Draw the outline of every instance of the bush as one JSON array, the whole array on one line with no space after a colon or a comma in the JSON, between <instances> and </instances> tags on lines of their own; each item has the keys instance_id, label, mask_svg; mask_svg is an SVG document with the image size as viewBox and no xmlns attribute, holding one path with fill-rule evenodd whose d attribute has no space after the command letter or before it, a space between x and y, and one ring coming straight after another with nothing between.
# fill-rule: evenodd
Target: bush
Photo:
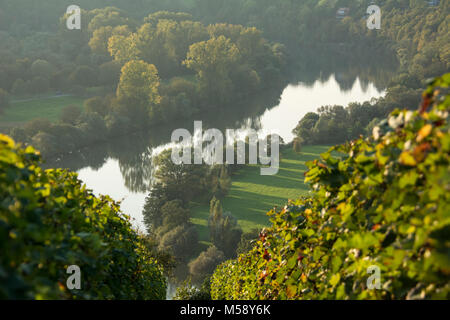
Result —
<instances>
[{"instance_id":1,"label":"bush","mask_svg":"<svg viewBox=\"0 0 450 320\"><path fill-rule=\"evenodd\" d=\"M45 132L52 126L51 122L47 119L38 119L40 118L29 121L24 126L24 128L25 132L28 137L32 137L38 133L39 132Z\"/></svg>"},{"instance_id":2,"label":"bush","mask_svg":"<svg viewBox=\"0 0 450 320\"><path fill-rule=\"evenodd\" d=\"M78 122L80 123L76 126L82 131L84 137L83 141L84 147L94 143L105 140L107 136L108 132L106 125L106 121L97 113L83 113L80 117Z\"/></svg>"},{"instance_id":3,"label":"bush","mask_svg":"<svg viewBox=\"0 0 450 320\"><path fill-rule=\"evenodd\" d=\"M239 255L246 253L252 250L252 249L254 245L257 241L259 237L260 232L261 231L255 228L250 231L242 234L241 238L236 250L236 254Z\"/></svg>"},{"instance_id":4,"label":"bush","mask_svg":"<svg viewBox=\"0 0 450 320\"><path fill-rule=\"evenodd\" d=\"M189 263L189 271L192 277L193 283L200 283L212 275L216 267L221 263L225 261L225 257L223 252L219 250L214 246L210 246L207 250L203 252L194 260Z\"/></svg>"},{"instance_id":5,"label":"bush","mask_svg":"<svg viewBox=\"0 0 450 320\"><path fill-rule=\"evenodd\" d=\"M97 113L103 117L107 115L108 113L108 109L102 97L94 97L89 99L85 100L84 104L84 108L87 113Z\"/></svg>"},{"instance_id":6,"label":"bush","mask_svg":"<svg viewBox=\"0 0 450 320\"><path fill-rule=\"evenodd\" d=\"M293 141L293 148L294 152L299 153L301 152L301 143L300 138L295 138Z\"/></svg>"},{"instance_id":7,"label":"bush","mask_svg":"<svg viewBox=\"0 0 450 320\"><path fill-rule=\"evenodd\" d=\"M207 278L199 288L191 284L191 281L185 281L181 286L177 287L175 296L174 296L173 300L206 301L211 300L210 289L210 278Z\"/></svg>"},{"instance_id":8,"label":"bush","mask_svg":"<svg viewBox=\"0 0 450 320\"><path fill-rule=\"evenodd\" d=\"M26 149L18 148L10 138L0 135L0 223L0 299L165 299L166 284L162 270L146 248L141 237L132 229L128 217L121 214L119 205L106 196L96 197L84 186L75 173L60 169L43 171L39 166L40 158L31 146ZM81 270L81 290L70 290L66 287L67 269L71 265L78 265Z\"/></svg>"},{"instance_id":9,"label":"bush","mask_svg":"<svg viewBox=\"0 0 450 320\"><path fill-rule=\"evenodd\" d=\"M76 124L76 123L78 119L81 115L81 109L77 106L73 105L69 105L65 107L62 110L60 117L60 121L67 124L72 124L72 125Z\"/></svg>"},{"instance_id":10,"label":"bush","mask_svg":"<svg viewBox=\"0 0 450 320\"><path fill-rule=\"evenodd\" d=\"M441 97L435 87L430 87L424 94L424 100L420 112L404 111L394 111L387 120L374 129L373 137L358 140L345 145L332 148L318 160L308 163L309 170L305 178L313 187L313 196L292 201L282 209L269 212L273 226L262 232L260 239L251 252L221 265L212 277L212 299L450 299L450 293L450 169L450 139L449 124L450 96ZM379 290L368 289L369 276L373 266L379 269L381 277ZM450 81L450 73L434 81L436 87L448 88ZM331 155L333 150L343 154L341 160ZM432 111L426 112L432 103Z\"/></svg>"},{"instance_id":11,"label":"bush","mask_svg":"<svg viewBox=\"0 0 450 320\"><path fill-rule=\"evenodd\" d=\"M193 256L195 249L195 245L198 241L198 234L195 226L186 224L177 227L163 235L159 243L159 250L170 253L178 259L184 261L186 261Z\"/></svg>"}]
</instances>

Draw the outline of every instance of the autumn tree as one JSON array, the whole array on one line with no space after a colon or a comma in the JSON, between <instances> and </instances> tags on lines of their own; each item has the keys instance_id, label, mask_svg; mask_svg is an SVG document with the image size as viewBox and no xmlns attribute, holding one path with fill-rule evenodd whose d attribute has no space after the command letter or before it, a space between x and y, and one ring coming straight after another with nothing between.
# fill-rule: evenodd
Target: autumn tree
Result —
<instances>
[{"instance_id":1,"label":"autumn tree","mask_svg":"<svg viewBox=\"0 0 450 320\"><path fill-rule=\"evenodd\" d=\"M93 32L93 35L89 42L89 45L92 51L95 53L103 55L109 55L108 46L108 41L111 36L118 35L127 37L132 33L128 26L124 25L125 26L116 26L118 27L107 26L101 27Z\"/></svg>"},{"instance_id":2,"label":"autumn tree","mask_svg":"<svg viewBox=\"0 0 450 320\"><path fill-rule=\"evenodd\" d=\"M154 107L160 102L159 88L160 82L156 67L140 60L134 60L127 63L122 67L120 79L116 94L119 102L118 107L118 112L128 117L137 125L141 126L146 125Z\"/></svg>"},{"instance_id":3,"label":"autumn tree","mask_svg":"<svg viewBox=\"0 0 450 320\"><path fill-rule=\"evenodd\" d=\"M108 51L113 58L117 61L123 64L132 60L137 60L140 55L139 51L137 47L137 36L134 32L128 36L122 35L121 34L113 35L108 39Z\"/></svg>"},{"instance_id":4,"label":"autumn tree","mask_svg":"<svg viewBox=\"0 0 450 320\"><path fill-rule=\"evenodd\" d=\"M223 36L218 37L191 45L184 64L190 69L196 71L203 93L210 98L214 97L214 101L221 103L226 102L229 98L233 88L232 82L230 78L230 73L234 65L240 60L240 54L236 45L231 42L231 40Z\"/></svg>"}]
</instances>

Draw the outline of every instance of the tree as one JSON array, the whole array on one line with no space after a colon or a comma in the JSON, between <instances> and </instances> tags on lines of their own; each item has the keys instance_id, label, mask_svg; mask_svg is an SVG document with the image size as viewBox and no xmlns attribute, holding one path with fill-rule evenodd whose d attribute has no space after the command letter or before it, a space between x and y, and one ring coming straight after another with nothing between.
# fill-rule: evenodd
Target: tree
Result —
<instances>
[{"instance_id":1,"label":"tree","mask_svg":"<svg viewBox=\"0 0 450 320\"><path fill-rule=\"evenodd\" d=\"M90 67L86 65L82 65L75 68L75 70L70 74L69 79L72 84L77 85L84 87L88 87L93 86L97 84L97 71L91 67Z\"/></svg>"},{"instance_id":2,"label":"tree","mask_svg":"<svg viewBox=\"0 0 450 320\"><path fill-rule=\"evenodd\" d=\"M58 152L58 147L57 138L54 136L48 133L40 131L35 135L33 136L32 140L32 144L38 148L38 150L47 156L49 155L53 155Z\"/></svg>"},{"instance_id":3,"label":"tree","mask_svg":"<svg viewBox=\"0 0 450 320\"><path fill-rule=\"evenodd\" d=\"M183 164L177 165L171 160L172 150L170 149L164 151L153 160L156 168L155 176L155 180L163 185L165 190L165 194L168 200L181 199L186 204L193 199L193 197L200 194L206 190L202 181L205 175L205 167L201 165L190 164Z\"/></svg>"},{"instance_id":4,"label":"tree","mask_svg":"<svg viewBox=\"0 0 450 320\"><path fill-rule=\"evenodd\" d=\"M223 251L226 257L230 258L234 257L236 253L236 249L242 235L242 231L238 225L237 220L229 213L223 213L223 209L219 199L218 201L214 196L210 203L210 216L208 221L208 225L210 232L210 237L211 241L219 250Z\"/></svg>"},{"instance_id":5,"label":"tree","mask_svg":"<svg viewBox=\"0 0 450 320\"><path fill-rule=\"evenodd\" d=\"M40 118L31 120L24 125L24 129L26 133L27 136L32 137L40 131L45 132L50 128L52 124L51 123L48 119L38 119Z\"/></svg>"},{"instance_id":6,"label":"tree","mask_svg":"<svg viewBox=\"0 0 450 320\"><path fill-rule=\"evenodd\" d=\"M112 35L108 40L108 50L110 54L114 59L122 64L133 60L137 60L141 55L139 50L137 46L138 41L137 34L133 33L128 36L120 35Z\"/></svg>"},{"instance_id":7,"label":"tree","mask_svg":"<svg viewBox=\"0 0 450 320\"><path fill-rule=\"evenodd\" d=\"M301 139L299 138L294 138L293 143L293 149L296 153L300 153L301 151Z\"/></svg>"},{"instance_id":8,"label":"tree","mask_svg":"<svg viewBox=\"0 0 450 320\"><path fill-rule=\"evenodd\" d=\"M114 60L114 61L107 62L99 66L99 68L98 81L100 85L109 86L116 86L119 82L122 64L121 66L120 62Z\"/></svg>"},{"instance_id":9,"label":"tree","mask_svg":"<svg viewBox=\"0 0 450 320\"><path fill-rule=\"evenodd\" d=\"M225 256L223 252L219 250L214 246L210 246L207 250L202 252L197 258L189 263L189 272L192 277L193 282L199 284L212 275L216 267L221 263L225 261Z\"/></svg>"},{"instance_id":10,"label":"tree","mask_svg":"<svg viewBox=\"0 0 450 320\"><path fill-rule=\"evenodd\" d=\"M230 72L233 68L240 58L239 50L236 45L232 43L230 39L228 39L223 36L217 38L213 38L207 41L196 43L190 46L187 58L183 63L190 69L196 71L203 94L219 103L223 103L229 100L233 87L230 77Z\"/></svg>"},{"instance_id":11,"label":"tree","mask_svg":"<svg viewBox=\"0 0 450 320\"><path fill-rule=\"evenodd\" d=\"M191 279L184 281L182 285L177 287L175 297L172 299L176 300L203 301L207 301L211 300L211 296L210 292L211 288L210 278L206 278L202 284L200 288L192 285Z\"/></svg>"},{"instance_id":12,"label":"tree","mask_svg":"<svg viewBox=\"0 0 450 320\"><path fill-rule=\"evenodd\" d=\"M123 11L117 8L113 7L108 7L100 9L94 10L96 14L89 23L88 30L92 33L101 28L102 27L108 27L106 26L114 27L127 25L133 26L134 24L126 15Z\"/></svg>"},{"instance_id":13,"label":"tree","mask_svg":"<svg viewBox=\"0 0 450 320\"><path fill-rule=\"evenodd\" d=\"M84 101L84 108L85 112L90 113L97 113L103 117L107 115L108 113L108 107L102 97L97 96L97 97L90 98Z\"/></svg>"},{"instance_id":14,"label":"tree","mask_svg":"<svg viewBox=\"0 0 450 320\"><path fill-rule=\"evenodd\" d=\"M124 25L122 26L113 27L111 26L105 26L95 30L92 37L89 42L89 45L92 51L95 53L103 55L109 55L108 46L108 42L109 38L115 35L118 35L126 37L130 36L131 32L128 26Z\"/></svg>"},{"instance_id":15,"label":"tree","mask_svg":"<svg viewBox=\"0 0 450 320\"><path fill-rule=\"evenodd\" d=\"M162 206L161 210L162 220L162 224L166 227L164 228L172 229L179 225L188 224L190 217L189 213L189 209L184 209L182 200L174 200L167 202Z\"/></svg>"},{"instance_id":16,"label":"tree","mask_svg":"<svg viewBox=\"0 0 450 320\"><path fill-rule=\"evenodd\" d=\"M155 64L163 78L168 78L185 71L182 67L182 61L185 59L189 46L197 42L207 40L208 36L206 29L200 22L186 21L177 21L169 19L159 19L155 24L151 23L147 23L141 26L137 32L136 40L139 57L143 60L149 63Z\"/></svg>"},{"instance_id":17,"label":"tree","mask_svg":"<svg viewBox=\"0 0 450 320\"><path fill-rule=\"evenodd\" d=\"M49 80L47 78L41 77L35 77L30 81L29 86L30 93L37 94L47 93L50 88Z\"/></svg>"},{"instance_id":18,"label":"tree","mask_svg":"<svg viewBox=\"0 0 450 320\"><path fill-rule=\"evenodd\" d=\"M160 102L159 88L160 84L158 73L156 67L141 60L134 60L127 63L122 67L120 81L117 90L117 97L119 101L119 113L128 116L136 124L142 126L146 125L154 107Z\"/></svg>"},{"instance_id":19,"label":"tree","mask_svg":"<svg viewBox=\"0 0 450 320\"><path fill-rule=\"evenodd\" d=\"M148 233L155 233L156 229L163 225L162 218L161 209L164 204L168 199L163 184L156 182L152 187L148 195L145 200L143 211L144 223L146 227Z\"/></svg>"},{"instance_id":20,"label":"tree","mask_svg":"<svg viewBox=\"0 0 450 320\"><path fill-rule=\"evenodd\" d=\"M46 60L38 59L33 62L31 66L31 71L34 77L41 77L46 79L50 79L51 75L52 75L53 69L52 65L47 61Z\"/></svg>"},{"instance_id":21,"label":"tree","mask_svg":"<svg viewBox=\"0 0 450 320\"><path fill-rule=\"evenodd\" d=\"M22 95L28 92L29 90L29 84L27 87L27 84L23 79L19 78L14 82L12 87L11 92L16 95Z\"/></svg>"},{"instance_id":22,"label":"tree","mask_svg":"<svg viewBox=\"0 0 450 320\"><path fill-rule=\"evenodd\" d=\"M63 108L60 116L60 120L61 122L73 125L76 123L82 112L80 107L73 105L69 105Z\"/></svg>"},{"instance_id":23,"label":"tree","mask_svg":"<svg viewBox=\"0 0 450 320\"><path fill-rule=\"evenodd\" d=\"M171 20L179 22L188 20L192 20L193 18L191 14L183 12L158 11L147 16L144 20L145 23L150 23L151 25L155 25L157 24L159 20Z\"/></svg>"},{"instance_id":24,"label":"tree","mask_svg":"<svg viewBox=\"0 0 450 320\"><path fill-rule=\"evenodd\" d=\"M175 256L177 260L186 261L191 258L194 253L195 252L198 240L198 235L197 230L195 226L191 225L184 224L175 228L168 232L163 235L159 243L159 250L171 252Z\"/></svg>"}]
</instances>

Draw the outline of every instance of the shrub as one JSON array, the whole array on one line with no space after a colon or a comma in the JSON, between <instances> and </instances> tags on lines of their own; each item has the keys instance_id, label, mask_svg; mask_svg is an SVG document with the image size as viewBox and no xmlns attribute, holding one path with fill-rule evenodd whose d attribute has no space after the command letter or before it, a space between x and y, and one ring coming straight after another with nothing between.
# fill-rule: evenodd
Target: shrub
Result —
<instances>
[{"instance_id":1,"label":"shrub","mask_svg":"<svg viewBox=\"0 0 450 320\"><path fill-rule=\"evenodd\" d=\"M259 237L260 230L254 228L250 231L242 234L236 250L236 254L239 255L246 253L252 250L253 247Z\"/></svg>"},{"instance_id":2,"label":"shrub","mask_svg":"<svg viewBox=\"0 0 450 320\"><path fill-rule=\"evenodd\" d=\"M103 117L107 115L108 113L108 109L102 97L97 96L86 100L84 103L84 108L87 113L97 113Z\"/></svg>"},{"instance_id":3,"label":"shrub","mask_svg":"<svg viewBox=\"0 0 450 320\"><path fill-rule=\"evenodd\" d=\"M318 160L308 163L309 169L305 180L313 186L313 196L292 201L284 209L268 212L273 225L261 233L260 239L251 252L219 266L212 278L212 299L450 299L450 139L449 124L450 96L442 97L436 87L448 88L450 81L450 73L434 81L425 93L421 110L417 112L396 110L384 121L375 127L373 137L357 140L342 146L333 147ZM380 269L381 285L378 290L370 290L367 285L372 265ZM337 151L344 156L340 159L334 157L331 151Z\"/></svg>"},{"instance_id":4,"label":"shrub","mask_svg":"<svg viewBox=\"0 0 450 320\"><path fill-rule=\"evenodd\" d=\"M195 245L198 241L198 234L196 228L192 225L186 224L179 226L168 232L163 235L159 243L159 251L169 252L177 258L183 261L187 261L194 253L195 249Z\"/></svg>"},{"instance_id":5,"label":"shrub","mask_svg":"<svg viewBox=\"0 0 450 320\"><path fill-rule=\"evenodd\" d=\"M0 134L0 299L164 299L166 286L162 270L146 248L141 237L132 229L128 217L121 214L119 205L106 196L96 197L84 186L75 173L60 169L43 171L39 166L40 158L32 147L20 148L8 137ZM66 287L67 269L71 265L78 265L81 270L81 290L70 290Z\"/></svg>"},{"instance_id":6,"label":"shrub","mask_svg":"<svg viewBox=\"0 0 450 320\"><path fill-rule=\"evenodd\" d=\"M60 121L67 124L71 124L74 125L77 121L78 119L81 115L81 109L77 106L73 105L69 105L65 107L62 110L60 117Z\"/></svg>"},{"instance_id":7,"label":"shrub","mask_svg":"<svg viewBox=\"0 0 450 320\"><path fill-rule=\"evenodd\" d=\"M301 151L301 143L300 138L295 138L293 142L293 149L296 153L300 153Z\"/></svg>"},{"instance_id":8,"label":"shrub","mask_svg":"<svg viewBox=\"0 0 450 320\"><path fill-rule=\"evenodd\" d=\"M32 137L35 135L39 132L45 132L52 126L51 122L47 119L38 119L40 118L31 120L24 125L25 134L30 137Z\"/></svg>"},{"instance_id":9,"label":"shrub","mask_svg":"<svg viewBox=\"0 0 450 320\"><path fill-rule=\"evenodd\" d=\"M200 283L207 278L211 276L217 266L221 263L225 261L225 257L223 252L219 250L214 246L210 246L207 250L203 252L194 260L189 263L189 271L191 276L194 283Z\"/></svg>"},{"instance_id":10,"label":"shrub","mask_svg":"<svg viewBox=\"0 0 450 320\"><path fill-rule=\"evenodd\" d=\"M204 301L211 300L210 289L210 278L207 278L202 284L199 288L192 285L191 281L185 281L181 286L177 287L175 297L172 299L177 300L188 300L193 301L198 300Z\"/></svg>"}]
</instances>

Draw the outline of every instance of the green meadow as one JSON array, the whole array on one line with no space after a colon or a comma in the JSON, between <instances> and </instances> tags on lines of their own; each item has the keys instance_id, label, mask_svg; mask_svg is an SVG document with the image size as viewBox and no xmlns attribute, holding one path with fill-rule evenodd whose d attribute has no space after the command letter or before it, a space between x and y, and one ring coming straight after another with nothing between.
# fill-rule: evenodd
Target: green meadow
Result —
<instances>
[{"instance_id":1,"label":"green meadow","mask_svg":"<svg viewBox=\"0 0 450 320\"><path fill-rule=\"evenodd\" d=\"M85 99L80 97L68 96L51 96L53 97L36 98L13 101L8 108L6 108L3 114L0 114L0 125L20 125L30 120L38 118L44 118L54 122L58 120L63 108L69 105L75 105L81 108Z\"/></svg>"},{"instance_id":2,"label":"green meadow","mask_svg":"<svg viewBox=\"0 0 450 320\"><path fill-rule=\"evenodd\" d=\"M307 169L305 162L319 158L320 154L328 150L329 146L304 146L301 153L297 153L290 149L286 149L281 152L280 168L278 174L271 176L264 176L260 175L260 167L255 165L249 165L242 169L232 176L232 186L230 192L222 201L224 212L231 212L238 220L238 222L245 233L254 228L262 228L269 225L269 220L266 212L277 206L283 206L290 199L294 199L307 194L309 190L308 186L304 184L304 173ZM194 203L191 207L192 222L198 227L200 241L205 245L209 240L208 222L209 212L209 205Z\"/></svg>"}]
</instances>

